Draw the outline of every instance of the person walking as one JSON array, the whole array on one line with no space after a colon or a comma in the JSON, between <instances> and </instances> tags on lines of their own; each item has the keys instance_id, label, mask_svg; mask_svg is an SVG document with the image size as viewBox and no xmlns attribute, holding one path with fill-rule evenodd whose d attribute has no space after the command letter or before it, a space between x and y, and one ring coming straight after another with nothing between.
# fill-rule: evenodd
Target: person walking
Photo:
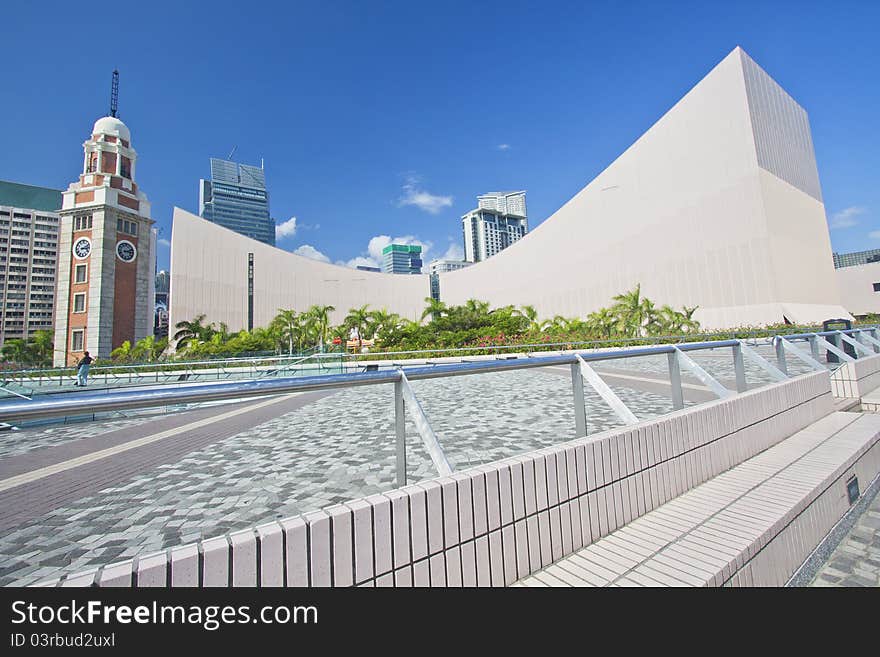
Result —
<instances>
[{"instance_id":1,"label":"person walking","mask_svg":"<svg viewBox=\"0 0 880 657\"><path fill-rule=\"evenodd\" d=\"M91 358L89 352L85 351L82 359L78 362L77 371L77 381L73 385L83 386L87 386L87 379L91 363L95 360Z\"/></svg>"}]
</instances>

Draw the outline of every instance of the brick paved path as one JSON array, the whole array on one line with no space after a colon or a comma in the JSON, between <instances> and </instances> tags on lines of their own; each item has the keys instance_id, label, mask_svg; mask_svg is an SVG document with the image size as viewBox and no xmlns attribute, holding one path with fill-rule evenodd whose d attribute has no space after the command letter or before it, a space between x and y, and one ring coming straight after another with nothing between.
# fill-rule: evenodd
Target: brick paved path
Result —
<instances>
[{"instance_id":1,"label":"brick paved path","mask_svg":"<svg viewBox=\"0 0 880 657\"><path fill-rule=\"evenodd\" d=\"M860 517L832 554L823 567L819 569L810 586L855 587L859 586L876 587L880 586L880 494L875 494L873 501Z\"/></svg>"}]
</instances>

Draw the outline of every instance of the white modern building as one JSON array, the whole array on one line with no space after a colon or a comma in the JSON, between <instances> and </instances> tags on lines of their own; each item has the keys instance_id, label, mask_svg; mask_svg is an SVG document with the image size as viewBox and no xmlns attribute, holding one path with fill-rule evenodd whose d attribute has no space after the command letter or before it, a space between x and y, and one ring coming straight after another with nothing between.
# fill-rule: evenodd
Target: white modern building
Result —
<instances>
[{"instance_id":1,"label":"white modern building","mask_svg":"<svg viewBox=\"0 0 880 657\"><path fill-rule=\"evenodd\" d=\"M509 191L491 192L477 196L478 204L478 208L493 210L505 214L515 215L519 217L526 218L527 214L525 190Z\"/></svg>"},{"instance_id":2,"label":"white modern building","mask_svg":"<svg viewBox=\"0 0 880 657\"><path fill-rule=\"evenodd\" d=\"M525 236L528 231L527 218L525 214L515 214L512 209L525 213L525 192L498 192L478 197L478 207L462 216L462 225L465 259L470 262L480 262L493 256Z\"/></svg>"},{"instance_id":3,"label":"white modern building","mask_svg":"<svg viewBox=\"0 0 880 657\"><path fill-rule=\"evenodd\" d=\"M880 249L841 254L834 253L834 261L843 305L851 313L856 316L864 316L870 314L880 314Z\"/></svg>"},{"instance_id":4,"label":"white modern building","mask_svg":"<svg viewBox=\"0 0 880 657\"><path fill-rule=\"evenodd\" d=\"M480 261L470 267L438 275L442 301L458 305L474 297L495 306L532 304L541 317L563 316L580 317L611 303L612 297L641 284L643 293L659 304L699 306L696 317L706 329L763 325L786 321L799 324L849 316L841 303L807 113L743 51L737 47L605 170L539 226L488 257L467 256ZM253 293L254 325L266 325L279 307L306 308L313 303L332 304L338 309L331 321L339 322L348 309L366 304L417 319L430 292L429 275L399 276L370 274L310 260L263 245L176 210L172 240L171 323L205 313L210 321L225 321L232 330L247 327L249 251L254 255ZM492 208L477 208L476 212L512 217Z\"/></svg>"},{"instance_id":5,"label":"white modern building","mask_svg":"<svg viewBox=\"0 0 880 657\"><path fill-rule=\"evenodd\" d=\"M438 259L429 263L429 274L435 274L446 273L459 270L474 264L473 262L458 260Z\"/></svg>"}]
</instances>

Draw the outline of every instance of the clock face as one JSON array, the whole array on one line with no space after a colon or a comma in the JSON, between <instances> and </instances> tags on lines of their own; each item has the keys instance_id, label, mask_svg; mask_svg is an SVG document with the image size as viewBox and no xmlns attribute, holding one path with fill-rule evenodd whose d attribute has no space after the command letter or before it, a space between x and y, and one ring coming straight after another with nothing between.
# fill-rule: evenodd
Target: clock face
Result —
<instances>
[{"instance_id":1,"label":"clock face","mask_svg":"<svg viewBox=\"0 0 880 657\"><path fill-rule=\"evenodd\" d=\"M78 239L74 244L73 251L76 258L81 259L88 257L91 251L91 241L87 238L83 237Z\"/></svg>"},{"instance_id":2,"label":"clock face","mask_svg":"<svg viewBox=\"0 0 880 657\"><path fill-rule=\"evenodd\" d=\"M117 244L116 249L117 257L124 262L130 262L134 260L136 256L136 248L129 240L120 240Z\"/></svg>"}]
</instances>

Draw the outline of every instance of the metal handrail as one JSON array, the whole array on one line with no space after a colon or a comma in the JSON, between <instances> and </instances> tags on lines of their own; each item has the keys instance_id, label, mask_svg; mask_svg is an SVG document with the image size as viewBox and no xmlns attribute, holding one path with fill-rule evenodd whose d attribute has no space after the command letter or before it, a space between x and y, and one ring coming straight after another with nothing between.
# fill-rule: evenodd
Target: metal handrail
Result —
<instances>
[{"instance_id":1,"label":"metal handrail","mask_svg":"<svg viewBox=\"0 0 880 657\"><path fill-rule=\"evenodd\" d=\"M249 398L259 396L318 390L329 390L356 386L395 383L401 378L397 369L373 372L228 382L190 385L185 387L167 387L144 390L123 390L99 393L83 392L67 393L63 399L42 398L24 402L13 401L0 403L0 421L41 419L153 407L166 405ZM418 380L580 363L578 355L586 362L622 359L673 353L730 347L741 344L738 340L721 340L699 343L684 343L677 345L662 345L605 351L574 351L552 356L530 356L526 358L473 362L405 368L408 380Z\"/></svg>"},{"instance_id":2,"label":"metal handrail","mask_svg":"<svg viewBox=\"0 0 880 657\"><path fill-rule=\"evenodd\" d=\"M110 363L90 367L92 378L102 375L122 377L142 372L152 372L163 369L169 373L185 371L189 368L198 369L224 368L228 364L285 363L289 366L292 361L304 361L312 359L339 358L360 362L367 360L386 360L394 356L413 356L421 354L431 355L439 353L450 353L446 357L478 351L503 351L536 349L549 350L553 347L562 347L568 349L590 345L603 345L610 342L621 343L652 341L666 341L673 342L728 335L730 339L755 340L762 337L771 338L783 334L789 339L803 339L812 335L833 336L842 331L790 334L780 331L772 333L758 329L744 329L719 332L625 338L608 338L586 341L565 341L561 342L445 348L364 353L334 352L290 355L286 354L219 358L194 361L164 361L152 363ZM75 368L71 367L7 370L2 371L8 379L23 381L36 378L41 381L43 377L49 380L75 376ZM873 324L843 331L849 334L872 330ZM810 327L792 327L792 330ZM735 337L745 334L743 338Z\"/></svg>"}]
</instances>

